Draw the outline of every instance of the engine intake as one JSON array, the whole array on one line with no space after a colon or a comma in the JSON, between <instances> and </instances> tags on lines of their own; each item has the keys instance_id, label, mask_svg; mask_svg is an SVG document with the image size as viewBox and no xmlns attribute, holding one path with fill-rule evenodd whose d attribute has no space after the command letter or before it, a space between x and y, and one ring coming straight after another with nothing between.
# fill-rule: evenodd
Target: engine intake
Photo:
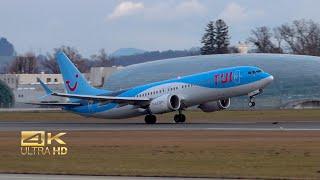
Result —
<instances>
[{"instance_id":1,"label":"engine intake","mask_svg":"<svg viewBox=\"0 0 320 180\"><path fill-rule=\"evenodd\" d=\"M230 107L231 101L229 97L228 99L226 99L215 101L209 102L199 105L199 108L204 112L209 112L220 111L226 109Z\"/></svg>"},{"instance_id":2,"label":"engine intake","mask_svg":"<svg viewBox=\"0 0 320 180\"><path fill-rule=\"evenodd\" d=\"M152 100L149 107L150 111L155 114L159 113L163 113L173 111L179 110L181 106L181 99L176 95L170 95L166 94L168 95L163 95L157 98Z\"/></svg>"}]
</instances>

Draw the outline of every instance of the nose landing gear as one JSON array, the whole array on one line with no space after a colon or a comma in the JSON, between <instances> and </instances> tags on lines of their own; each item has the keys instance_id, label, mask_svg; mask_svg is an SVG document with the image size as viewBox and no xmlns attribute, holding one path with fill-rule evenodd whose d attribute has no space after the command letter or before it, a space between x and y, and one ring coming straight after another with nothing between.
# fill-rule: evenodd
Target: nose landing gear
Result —
<instances>
[{"instance_id":1,"label":"nose landing gear","mask_svg":"<svg viewBox=\"0 0 320 180\"><path fill-rule=\"evenodd\" d=\"M250 108L254 107L255 105L255 97L254 96L250 96L249 99L249 103L248 104Z\"/></svg>"},{"instance_id":2,"label":"nose landing gear","mask_svg":"<svg viewBox=\"0 0 320 180\"><path fill-rule=\"evenodd\" d=\"M262 93L264 91L261 89L257 89L259 90L256 90L248 94L249 98L249 103L248 104L250 108L255 107L256 103L255 102L255 96L256 96Z\"/></svg>"}]
</instances>

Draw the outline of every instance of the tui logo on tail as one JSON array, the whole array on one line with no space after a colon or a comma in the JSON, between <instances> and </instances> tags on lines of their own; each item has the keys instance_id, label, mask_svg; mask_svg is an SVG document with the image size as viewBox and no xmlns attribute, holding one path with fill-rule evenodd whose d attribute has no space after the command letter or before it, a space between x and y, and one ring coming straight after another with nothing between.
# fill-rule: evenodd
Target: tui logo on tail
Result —
<instances>
[{"instance_id":1,"label":"tui logo on tail","mask_svg":"<svg viewBox=\"0 0 320 180\"><path fill-rule=\"evenodd\" d=\"M77 80L76 83L73 85L75 86L72 86L70 85L71 81L69 80L66 81L67 86L71 92L75 91L77 88L78 84ZM78 78L79 76L77 73L75 77Z\"/></svg>"}]
</instances>

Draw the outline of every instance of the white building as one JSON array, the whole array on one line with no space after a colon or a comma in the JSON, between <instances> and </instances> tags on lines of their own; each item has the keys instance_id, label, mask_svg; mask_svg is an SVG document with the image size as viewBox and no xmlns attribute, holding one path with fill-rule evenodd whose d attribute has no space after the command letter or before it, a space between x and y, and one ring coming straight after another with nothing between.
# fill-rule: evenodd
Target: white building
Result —
<instances>
[{"instance_id":1,"label":"white building","mask_svg":"<svg viewBox=\"0 0 320 180\"><path fill-rule=\"evenodd\" d=\"M243 54L247 54L249 49L249 45L245 42L246 43L239 42L237 46L237 48L239 52L239 53Z\"/></svg>"},{"instance_id":2,"label":"white building","mask_svg":"<svg viewBox=\"0 0 320 180\"><path fill-rule=\"evenodd\" d=\"M13 90L18 88L20 84L21 85L39 84L37 83L39 83L37 79L39 78L40 79L44 82L48 84L62 84L63 82L63 80L61 74L46 74L42 73L40 74L0 74L0 80L1 80L7 83L8 86Z\"/></svg>"},{"instance_id":3,"label":"white building","mask_svg":"<svg viewBox=\"0 0 320 180\"><path fill-rule=\"evenodd\" d=\"M122 68L123 67L93 67L90 69L90 73L88 75L88 79L93 86L98 87L103 87L105 80L114 72Z\"/></svg>"},{"instance_id":4,"label":"white building","mask_svg":"<svg viewBox=\"0 0 320 180\"><path fill-rule=\"evenodd\" d=\"M4 81L8 86L12 89L15 96L15 107L25 107L30 106L23 103L28 102L42 101L51 102L63 102L68 99L61 97L55 97L49 96L44 98L40 98L46 95L37 79L39 79L48 85L48 87L55 91L60 92L65 92L64 86L63 79L61 74L46 74L42 73L40 74L0 74L0 80ZM98 87L102 87L103 83L110 75L118 69L118 67L94 67L90 69L90 73L84 74L88 81L94 86Z\"/></svg>"}]
</instances>

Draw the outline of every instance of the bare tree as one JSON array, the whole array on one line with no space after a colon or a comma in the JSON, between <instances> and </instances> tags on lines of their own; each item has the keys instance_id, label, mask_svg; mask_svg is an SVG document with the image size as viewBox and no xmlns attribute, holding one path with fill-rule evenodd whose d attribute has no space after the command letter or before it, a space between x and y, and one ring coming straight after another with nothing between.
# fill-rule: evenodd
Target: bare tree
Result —
<instances>
[{"instance_id":1,"label":"bare tree","mask_svg":"<svg viewBox=\"0 0 320 180\"><path fill-rule=\"evenodd\" d=\"M248 38L248 41L252 43L257 49L257 52L260 53L282 53L282 50L280 46L280 39L276 38L276 39L278 42L278 46L275 45L272 41L273 34L272 33L268 27L264 26L260 27L259 27L251 31L252 36Z\"/></svg>"},{"instance_id":2,"label":"bare tree","mask_svg":"<svg viewBox=\"0 0 320 180\"><path fill-rule=\"evenodd\" d=\"M296 20L291 24L284 24L277 28L277 30L279 34L286 44L286 48L290 51L295 54L299 54L310 55L320 56L320 28L319 24L311 20Z\"/></svg>"},{"instance_id":3,"label":"bare tree","mask_svg":"<svg viewBox=\"0 0 320 180\"><path fill-rule=\"evenodd\" d=\"M42 61L42 65L52 73L60 73L58 64L56 62L56 54L59 52L64 52L73 62L81 72L88 72L90 69L90 63L88 63L88 60L84 59L78 51L78 50L72 47L66 46L62 46L59 48L55 48L53 54L49 54L48 52L46 60Z\"/></svg>"},{"instance_id":4,"label":"bare tree","mask_svg":"<svg viewBox=\"0 0 320 180\"><path fill-rule=\"evenodd\" d=\"M55 55L54 55L47 53L47 57L41 62L42 66L49 71L49 73L57 74L60 73L58 65L55 58Z\"/></svg>"},{"instance_id":5,"label":"bare tree","mask_svg":"<svg viewBox=\"0 0 320 180\"><path fill-rule=\"evenodd\" d=\"M38 73L37 59L34 53L29 52L24 55L20 56L17 56L10 66L9 71L11 73L16 73L16 74L20 73L22 74L26 73L31 74Z\"/></svg>"},{"instance_id":6,"label":"bare tree","mask_svg":"<svg viewBox=\"0 0 320 180\"><path fill-rule=\"evenodd\" d=\"M109 57L105 51L104 49L101 49L97 55L92 55L91 58L94 62L93 61L94 66L101 67L109 67L113 65L113 58Z\"/></svg>"}]
</instances>

